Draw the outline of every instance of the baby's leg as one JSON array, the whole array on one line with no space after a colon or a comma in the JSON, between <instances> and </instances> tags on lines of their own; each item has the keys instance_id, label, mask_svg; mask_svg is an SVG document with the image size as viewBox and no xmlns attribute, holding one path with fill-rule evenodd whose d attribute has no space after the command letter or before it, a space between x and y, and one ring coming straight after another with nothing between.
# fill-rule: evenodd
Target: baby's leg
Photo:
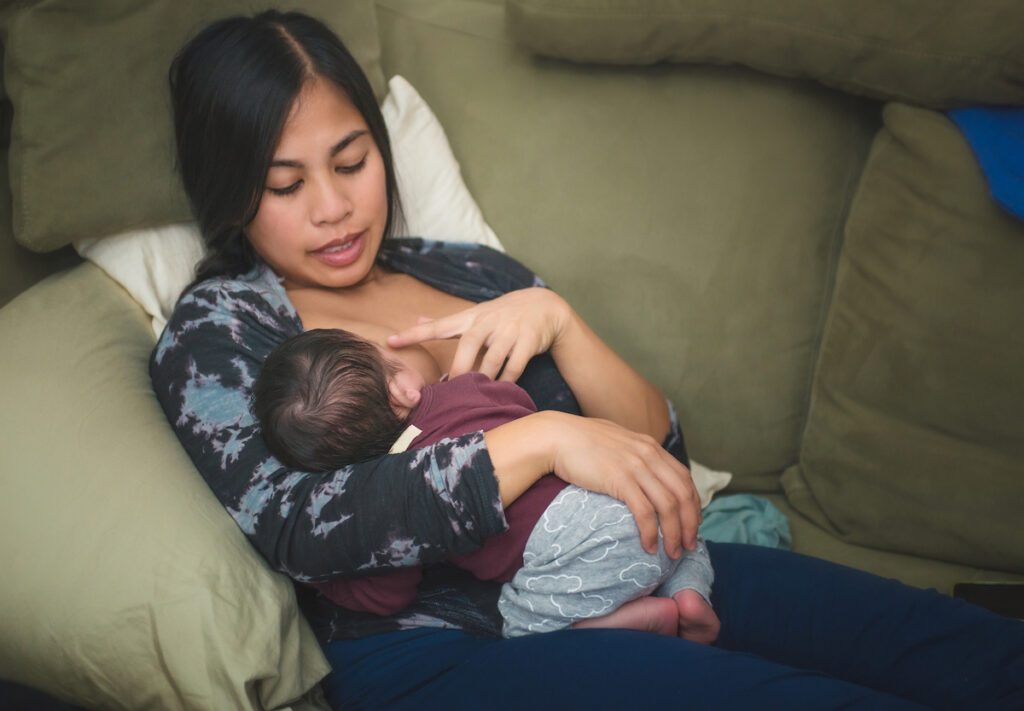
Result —
<instances>
[{"instance_id":1,"label":"baby's leg","mask_svg":"<svg viewBox=\"0 0 1024 711\"><path fill-rule=\"evenodd\" d=\"M657 555L648 555L641 546L634 519L625 504L609 497L570 486L560 493L545 512L531 534L524 552L524 565L512 581L504 586L498 605L504 620L504 634L509 637L556 630L601 618L596 626L620 626L664 629L667 606L659 601L645 601L622 612L616 617L607 617L627 603L649 596L676 566L660 545ZM678 606L674 604L676 621L678 627ZM660 621L652 625L652 615Z\"/></svg>"},{"instance_id":2,"label":"baby's leg","mask_svg":"<svg viewBox=\"0 0 1024 711\"><path fill-rule=\"evenodd\" d=\"M675 569L654 593L659 596L672 599L676 604L678 611L678 635L687 640L707 644L713 643L717 639L720 629L720 622L709 601L711 586L714 575L703 539L698 537L698 545L696 550L685 554Z\"/></svg>"},{"instance_id":3,"label":"baby's leg","mask_svg":"<svg viewBox=\"0 0 1024 711\"><path fill-rule=\"evenodd\" d=\"M703 644L711 644L717 640L721 625L719 619L709 603L698 593L692 589L685 589L678 592L671 598L677 611L677 633L680 638Z\"/></svg>"}]
</instances>

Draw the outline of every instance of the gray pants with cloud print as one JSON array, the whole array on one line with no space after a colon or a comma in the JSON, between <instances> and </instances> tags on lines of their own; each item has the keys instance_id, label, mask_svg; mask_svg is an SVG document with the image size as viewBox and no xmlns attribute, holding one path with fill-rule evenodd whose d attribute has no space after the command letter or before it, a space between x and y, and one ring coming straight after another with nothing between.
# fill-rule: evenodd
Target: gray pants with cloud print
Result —
<instances>
[{"instance_id":1,"label":"gray pants with cloud print","mask_svg":"<svg viewBox=\"0 0 1024 711\"><path fill-rule=\"evenodd\" d=\"M699 539L697 551L686 552L677 562L669 558L659 540L658 552L651 556L642 547L635 521L627 506L616 499L569 485L550 504L531 533L524 551L524 565L510 582L503 586L498 606L504 620L503 636L512 637L566 628L578 620L606 615L627 602L650 594L668 598L683 589L693 589L708 600L714 575L704 542Z\"/></svg>"}]
</instances>

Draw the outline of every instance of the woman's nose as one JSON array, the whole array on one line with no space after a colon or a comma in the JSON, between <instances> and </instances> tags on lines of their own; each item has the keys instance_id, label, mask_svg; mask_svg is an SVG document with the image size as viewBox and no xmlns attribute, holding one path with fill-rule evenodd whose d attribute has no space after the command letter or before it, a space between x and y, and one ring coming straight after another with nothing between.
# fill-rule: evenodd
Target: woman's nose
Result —
<instances>
[{"instance_id":1,"label":"woman's nose","mask_svg":"<svg viewBox=\"0 0 1024 711\"><path fill-rule=\"evenodd\" d=\"M343 221L352 211L353 205L346 192L337 182L328 177L317 181L313 191L313 203L311 207L311 219L314 224L333 224Z\"/></svg>"}]
</instances>

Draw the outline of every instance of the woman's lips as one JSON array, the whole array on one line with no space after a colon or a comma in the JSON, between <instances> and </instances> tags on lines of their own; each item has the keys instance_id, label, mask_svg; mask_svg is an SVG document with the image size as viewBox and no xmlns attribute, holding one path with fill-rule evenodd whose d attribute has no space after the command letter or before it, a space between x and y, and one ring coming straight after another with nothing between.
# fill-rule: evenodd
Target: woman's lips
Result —
<instances>
[{"instance_id":1,"label":"woman's lips","mask_svg":"<svg viewBox=\"0 0 1024 711\"><path fill-rule=\"evenodd\" d=\"M352 264L361 256L365 242L365 231L350 240L335 240L324 247L311 253L316 259L331 267L343 267Z\"/></svg>"}]
</instances>

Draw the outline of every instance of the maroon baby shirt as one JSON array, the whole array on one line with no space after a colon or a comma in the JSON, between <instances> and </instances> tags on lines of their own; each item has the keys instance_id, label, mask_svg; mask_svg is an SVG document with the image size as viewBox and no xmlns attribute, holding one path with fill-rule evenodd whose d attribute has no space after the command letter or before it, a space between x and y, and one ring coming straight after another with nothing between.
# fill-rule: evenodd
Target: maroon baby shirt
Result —
<instances>
[{"instance_id":1,"label":"maroon baby shirt","mask_svg":"<svg viewBox=\"0 0 1024 711\"><path fill-rule=\"evenodd\" d=\"M526 391L513 383L495 381L475 371L446 381L426 386L421 392L421 402L411 414L410 423L421 430L408 449L424 447L443 439L481 430L488 430L535 412L536 408ZM473 573L478 579L508 582L523 564L523 551L534 526L553 499L567 483L550 473L541 478L504 511L509 529L487 539L482 547L473 553L448 558L449 562ZM419 567L396 569L389 573L355 580L320 583L314 585L322 594L343 607L385 615L396 613L413 601L422 573Z\"/></svg>"}]
</instances>

